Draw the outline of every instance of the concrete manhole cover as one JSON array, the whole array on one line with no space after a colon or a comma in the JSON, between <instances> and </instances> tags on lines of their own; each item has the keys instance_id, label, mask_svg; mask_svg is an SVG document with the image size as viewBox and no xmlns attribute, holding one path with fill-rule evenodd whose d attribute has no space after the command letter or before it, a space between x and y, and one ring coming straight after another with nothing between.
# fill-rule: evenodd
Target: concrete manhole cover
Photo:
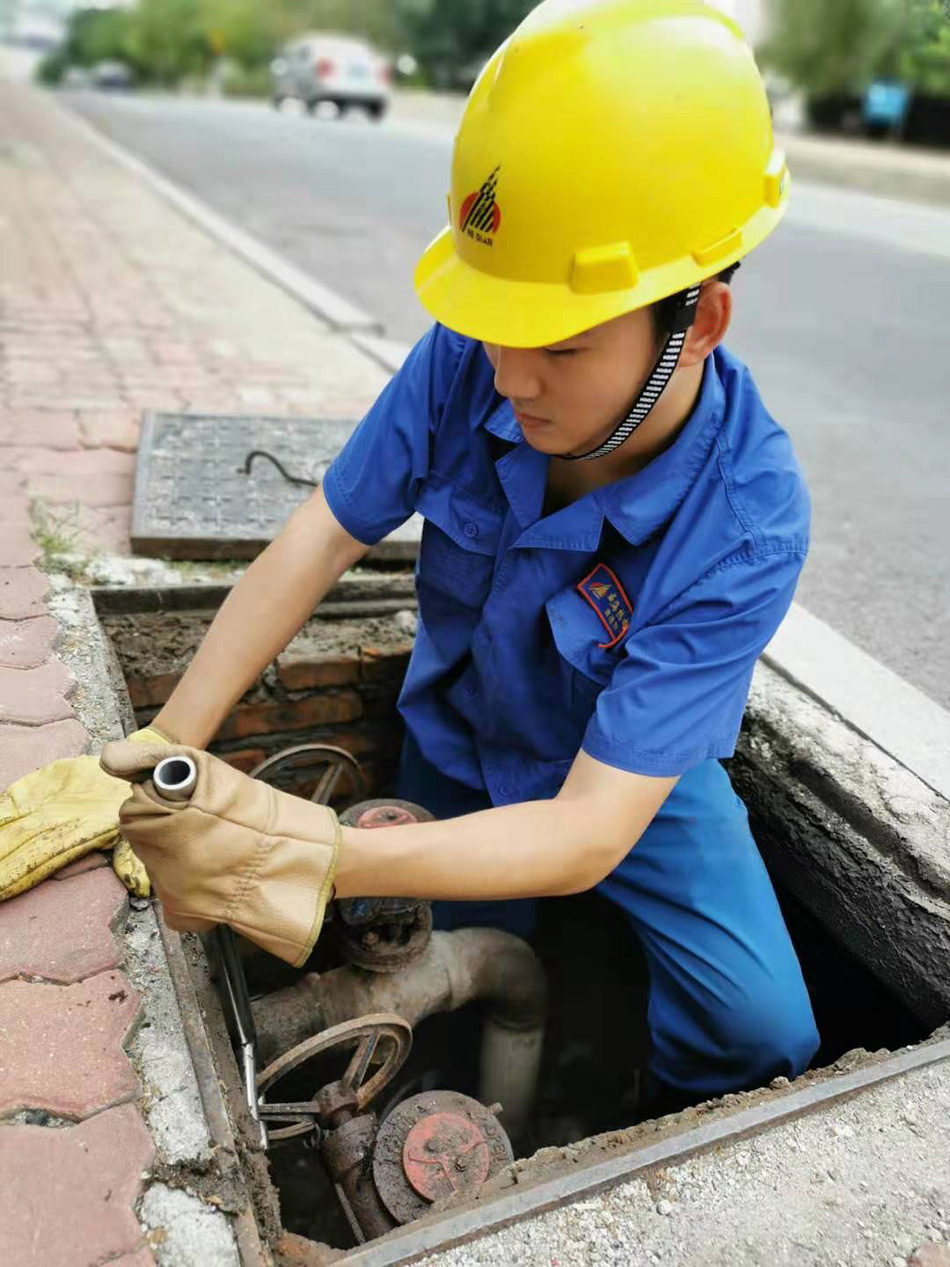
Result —
<instances>
[{"instance_id":1,"label":"concrete manhole cover","mask_svg":"<svg viewBox=\"0 0 950 1267\"><path fill-rule=\"evenodd\" d=\"M354 428L357 420L193 414L150 413L145 416L138 455L131 539L132 548L141 555L196 560L253 558L278 534L292 511L311 494L312 488L289 482L271 460L262 456L254 457L249 474L245 472L248 455L258 450L270 455L292 476L318 483ZM368 558L413 561L418 552L422 520L417 515L370 551Z\"/></svg>"}]
</instances>

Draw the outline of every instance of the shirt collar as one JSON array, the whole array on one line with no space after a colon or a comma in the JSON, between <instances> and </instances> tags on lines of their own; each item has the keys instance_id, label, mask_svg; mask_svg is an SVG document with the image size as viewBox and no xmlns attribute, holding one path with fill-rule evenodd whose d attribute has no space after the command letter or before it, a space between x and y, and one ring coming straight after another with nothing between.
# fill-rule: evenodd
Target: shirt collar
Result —
<instances>
[{"instance_id":1,"label":"shirt collar","mask_svg":"<svg viewBox=\"0 0 950 1267\"><path fill-rule=\"evenodd\" d=\"M482 424L490 433L503 440L516 444L524 442L523 435L515 417L510 401L506 398L500 396L495 406L485 419Z\"/></svg>"}]
</instances>

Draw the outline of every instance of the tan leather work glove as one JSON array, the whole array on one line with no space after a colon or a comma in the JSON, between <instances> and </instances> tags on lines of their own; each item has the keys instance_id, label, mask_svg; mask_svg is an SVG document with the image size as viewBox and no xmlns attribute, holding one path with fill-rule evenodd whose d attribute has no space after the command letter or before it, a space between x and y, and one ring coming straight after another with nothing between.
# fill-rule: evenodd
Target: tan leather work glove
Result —
<instances>
[{"instance_id":1,"label":"tan leather work glove","mask_svg":"<svg viewBox=\"0 0 950 1267\"><path fill-rule=\"evenodd\" d=\"M136 896L149 897L149 879L139 861L118 838L119 807L128 796L129 786L102 772L97 756L82 756L58 760L17 780L0 797L0 901L28 890L64 866L96 849L114 848L113 865L119 878ZM126 742L135 745L148 744L151 748L172 743L169 737L152 727L131 734Z\"/></svg>"},{"instance_id":2,"label":"tan leather work glove","mask_svg":"<svg viewBox=\"0 0 950 1267\"><path fill-rule=\"evenodd\" d=\"M118 778L133 781L132 795L120 809L121 830L148 871L169 927L181 931L204 931L221 922L278 957L298 967L305 962L318 938L336 870L341 830L333 810L277 790L242 773L207 752L180 745L150 747L120 741L106 746L101 757L102 769ZM196 786L187 801L165 799L150 780L153 769L164 757L188 756L198 769Z\"/></svg>"}]
</instances>

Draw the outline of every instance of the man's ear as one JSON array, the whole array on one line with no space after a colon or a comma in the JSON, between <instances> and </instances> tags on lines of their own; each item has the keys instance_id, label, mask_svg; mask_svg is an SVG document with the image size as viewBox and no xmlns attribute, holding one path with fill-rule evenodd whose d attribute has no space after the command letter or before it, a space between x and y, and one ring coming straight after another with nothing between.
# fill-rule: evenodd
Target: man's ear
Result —
<instances>
[{"instance_id":1,"label":"man's ear","mask_svg":"<svg viewBox=\"0 0 950 1267\"><path fill-rule=\"evenodd\" d=\"M701 363L724 339L730 324L732 308L732 297L730 285L716 279L705 282L701 289L694 320L688 331L678 365L686 367Z\"/></svg>"}]
</instances>

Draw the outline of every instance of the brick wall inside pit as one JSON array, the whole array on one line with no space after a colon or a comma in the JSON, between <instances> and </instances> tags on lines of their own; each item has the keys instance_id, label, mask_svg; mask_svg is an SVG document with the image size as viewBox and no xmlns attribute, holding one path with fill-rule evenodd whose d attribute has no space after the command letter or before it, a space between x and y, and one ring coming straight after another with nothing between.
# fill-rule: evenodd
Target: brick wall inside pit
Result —
<instances>
[{"instance_id":1,"label":"brick wall inside pit","mask_svg":"<svg viewBox=\"0 0 950 1267\"><path fill-rule=\"evenodd\" d=\"M263 760L290 746L312 741L346 748L360 763L367 778L366 796L392 794L403 730L395 705L411 651L415 625L414 613L402 610L390 616L340 620L312 620L276 661L269 666L224 721L208 749L246 772ZM174 612L170 613L102 616L102 625L116 651L139 726L149 723L168 699L207 630L213 612ZM304 780L289 776L280 785L306 795L308 789ZM344 777L338 786L338 801L353 797L353 785Z\"/></svg>"}]
</instances>

